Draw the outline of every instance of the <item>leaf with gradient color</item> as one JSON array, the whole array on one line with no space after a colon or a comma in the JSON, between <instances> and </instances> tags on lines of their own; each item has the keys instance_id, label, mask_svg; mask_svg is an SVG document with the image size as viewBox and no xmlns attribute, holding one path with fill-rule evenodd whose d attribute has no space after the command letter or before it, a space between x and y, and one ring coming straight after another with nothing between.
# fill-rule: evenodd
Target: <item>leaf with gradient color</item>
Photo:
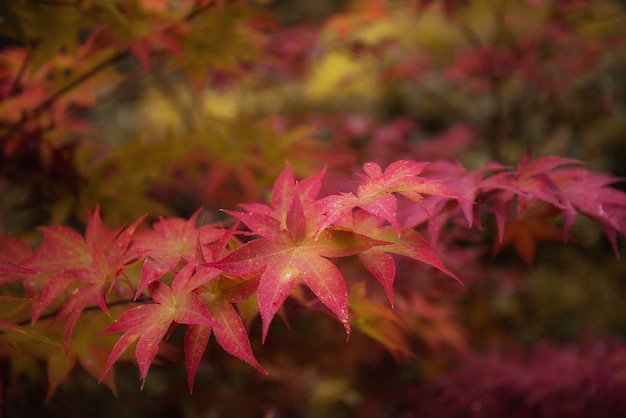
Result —
<instances>
[{"instance_id":1,"label":"leaf with gradient color","mask_svg":"<svg viewBox=\"0 0 626 418\"><path fill-rule=\"evenodd\" d=\"M154 224L152 230L142 231L138 233L133 243L131 251L140 257L146 257L143 265L141 279L135 295L136 298L152 283L168 272L173 270L181 260L189 262L195 261L198 239L203 244L216 240L223 234L223 229L209 225L196 229L197 218L201 210L194 213L187 221L181 218L162 218Z\"/></svg>"},{"instance_id":2,"label":"leaf with gradient color","mask_svg":"<svg viewBox=\"0 0 626 418\"><path fill-rule=\"evenodd\" d=\"M33 324L37 321L46 308L74 284L78 282L79 286L68 296L57 318L67 318L65 331L66 343L68 343L74 326L82 311L90 304L95 304L108 314L108 310L103 293L110 290L117 279L133 259L126 253L135 229L144 218L141 218L127 228L116 232L108 231L102 224L98 209L95 210L87 226L85 239L77 232L65 226L50 226L40 228L45 239L31 256L21 264L26 267L44 273L50 273L49 279L39 294L33 301Z\"/></svg>"},{"instance_id":3,"label":"leaf with gradient color","mask_svg":"<svg viewBox=\"0 0 626 418\"><path fill-rule=\"evenodd\" d=\"M617 244L617 234L626 235L626 193L608 185L625 181L625 179L601 173L594 173L584 168L576 168L564 168L560 170L556 170L550 174L552 179L560 190L564 198L570 203L573 210L565 212L565 232L573 224L578 211L592 219L603 227L616 255L620 256Z\"/></svg>"},{"instance_id":4,"label":"leaf with gradient color","mask_svg":"<svg viewBox=\"0 0 626 418\"><path fill-rule=\"evenodd\" d=\"M160 282L154 282L149 287L149 293L156 303L139 305L125 312L110 326L101 333L124 332L112 350L101 376L103 378L115 362L133 343L137 341L135 354L140 371L143 387L149 368L157 354L159 344L172 323L182 324L211 326L215 324L205 304L193 290L203 283L194 279L193 272L194 264L187 264L174 278L171 289L166 285ZM211 276L206 276L203 281L209 281Z\"/></svg>"},{"instance_id":5,"label":"leaf with gradient color","mask_svg":"<svg viewBox=\"0 0 626 418\"><path fill-rule=\"evenodd\" d=\"M390 164L384 172L378 164L370 162L363 165L365 173L362 177L366 183L359 186L356 195L349 193L344 193L340 195L332 195L315 202L316 208L322 215L323 220L317 228L318 233L358 207L371 213L389 222L400 235L400 226L396 217L397 199L394 193L398 193L418 203L424 200L424 195L439 196L458 200L458 196L441 183L419 175L429 163L402 160Z\"/></svg>"},{"instance_id":6,"label":"leaf with gradient color","mask_svg":"<svg viewBox=\"0 0 626 418\"><path fill-rule=\"evenodd\" d=\"M559 213L557 209L549 205L543 205L535 208L528 208L521 213L506 221L502 240L497 240L494 246L492 253L494 256L509 244L513 244L517 252L528 267L532 267L536 251L536 240L564 241L563 230L550 219Z\"/></svg>"},{"instance_id":7,"label":"leaf with gradient color","mask_svg":"<svg viewBox=\"0 0 626 418\"><path fill-rule=\"evenodd\" d=\"M353 255L384 243L350 231L339 230L319 232L318 237L309 226L309 219L316 214L310 211L306 213L301 202L299 184L295 182L291 169L288 164L286 169L279 177L274 185L272 198L273 208L273 215L250 212L238 216L241 221L262 237L247 243L222 259L208 265L234 275L261 274L258 290L258 303L263 322L263 341L266 338L271 321L288 296L297 279L302 279L318 298L341 322L349 335L347 290L342 274L328 258L340 257ZM312 190L304 199L311 200L321 176L314 176L313 180L308 180L302 190Z\"/></svg>"},{"instance_id":8,"label":"leaf with gradient color","mask_svg":"<svg viewBox=\"0 0 626 418\"><path fill-rule=\"evenodd\" d=\"M384 242L388 245L375 246L357 254L362 263L367 269L382 285L392 306L393 306L393 286L396 270L395 261L391 254L404 256L429 265L439 270L460 282L459 278L447 268L439 258L436 249L418 232L409 228L402 228L399 236L391 225L382 225L385 221L364 210L357 210L351 215L341 219L340 224L370 238L379 242Z\"/></svg>"}]
</instances>

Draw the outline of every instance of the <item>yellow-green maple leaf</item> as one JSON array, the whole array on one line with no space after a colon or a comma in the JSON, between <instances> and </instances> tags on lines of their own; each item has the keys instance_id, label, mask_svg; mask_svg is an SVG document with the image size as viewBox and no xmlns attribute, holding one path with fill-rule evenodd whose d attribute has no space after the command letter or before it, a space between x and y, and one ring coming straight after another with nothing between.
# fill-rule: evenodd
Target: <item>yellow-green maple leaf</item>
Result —
<instances>
[{"instance_id":1,"label":"yellow-green maple leaf","mask_svg":"<svg viewBox=\"0 0 626 418\"><path fill-rule=\"evenodd\" d=\"M72 53L76 50L78 39L79 31L84 28L85 20L76 4L50 4L41 2L23 1L13 1L0 5L0 13L5 16L12 35L22 40L31 50L31 60L33 69L37 69L58 52L62 50Z\"/></svg>"}]
</instances>

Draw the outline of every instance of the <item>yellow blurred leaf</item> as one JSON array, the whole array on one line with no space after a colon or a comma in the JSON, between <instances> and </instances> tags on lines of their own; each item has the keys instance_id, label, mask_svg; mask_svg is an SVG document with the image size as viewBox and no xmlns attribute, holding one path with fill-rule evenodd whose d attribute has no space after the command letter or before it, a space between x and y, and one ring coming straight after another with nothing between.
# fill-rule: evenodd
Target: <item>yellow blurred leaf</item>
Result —
<instances>
[{"instance_id":1,"label":"yellow blurred leaf","mask_svg":"<svg viewBox=\"0 0 626 418\"><path fill-rule=\"evenodd\" d=\"M383 345L396 359L410 358L414 356L406 340L406 335L401 323L392 310L373 300L366 297L364 283L352 287L349 297L349 304L351 311L351 318L350 323L366 335Z\"/></svg>"},{"instance_id":2,"label":"yellow blurred leaf","mask_svg":"<svg viewBox=\"0 0 626 418\"><path fill-rule=\"evenodd\" d=\"M340 96L358 95L367 96L376 92L377 80L373 71L373 67L371 61L365 60L356 60L347 53L338 51L333 51L324 56L318 64L313 69L305 83L304 90L304 94L309 100L316 101L321 101Z\"/></svg>"},{"instance_id":3,"label":"yellow blurred leaf","mask_svg":"<svg viewBox=\"0 0 626 418\"><path fill-rule=\"evenodd\" d=\"M9 296L0 296L0 318L5 318L15 314L22 310L30 302L30 298L21 298Z\"/></svg>"},{"instance_id":4,"label":"yellow blurred leaf","mask_svg":"<svg viewBox=\"0 0 626 418\"><path fill-rule=\"evenodd\" d=\"M61 50L72 53L76 50L80 30L83 29L85 21L75 3L60 4L37 2L13 1L0 5L0 11L3 16L7 16L10 21L10 26L14 28L17 36L21 38L31 50L31 61L34 69L41 67L45 62Z\"/></svg>"}]
</instances>

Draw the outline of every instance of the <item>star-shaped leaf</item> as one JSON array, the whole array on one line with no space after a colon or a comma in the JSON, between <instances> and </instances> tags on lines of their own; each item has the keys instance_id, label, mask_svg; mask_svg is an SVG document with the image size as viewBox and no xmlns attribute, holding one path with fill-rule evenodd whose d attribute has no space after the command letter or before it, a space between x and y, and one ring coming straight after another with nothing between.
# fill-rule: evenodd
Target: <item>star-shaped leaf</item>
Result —
<instances>
[{"instance_id":1,"label":"star-shaped leaf","mask_svg":"<svg viewBox=\"0 0 626 418\"><path fill-rule=\"evenodd\" d=\"M248 212L238 216L240 220L261 237L250 241L222 259L208 265L234 275L261 274L258 290L258 303L263 322L262 340L266 338L271 321L288 296L297 279L302 280L318 298L341 322L349 337L350 329L348 321L348 302L346 286L341 272L328 258L340 257L353 255L384 243L347 230L322 231L318 234L308 225L320 223L310 220L316 212L306 212L301 202L299 183L295 182L291 169L288 165L274 185L272 199L272 214ZM306 201L312 200L312 196L317 193L316 179L301 182L312 187L303 187Z\"/></svg>"},{"instance_id":2,"label":"star-shaped leaf","mask_svg":"<svg viewBox=\"0 0 626 418\"><path fill-rule=\"evenodd\" d=\"M174 278L171 289L166 285L160 282L153 282L149 287L150 296L154 299L155 304L143 304L126 311L110 326L101 333L124 332L114 347L106 363L101 377L104 377L115 362L133 343L137 342L135 353L139 367L143 387L149 368L157 354L159 344L172 323L195 325L214 326L215 323L205 304L193 290L204 282L210 280L211 276L204 276L199 280L193 275L194 265L188 262Z\"/></svg>"},{"instance_id":3,"label":"star-shaped leaf","mask_svg":"<svg viewBox=\"0 0 626 418\"><path fill-rule=\"evenodd\" d=\"M458 199L457 195L440 182L419 175L429 163L424 163L406 160L402 160L390 164L384 172L378 164L370 162L363 165L366 174L362 176L365 182L358 187L357 194L345 193L338 195L332 195L315 202L316 210L322 214L323 220L317 227L317 231L320 232L357 207L367 211L389 222L400 235L400 225L396 217L397 203L396 192L418 203L424 200L424 195L431 195L449 198Z\"/></svg>"},{"instance_id":4,"label":"star-shaped leaf","mask_svg":"<svg viewBox=\"0 0 626 418\"><path fill-rule=\"evenodd\" d=\"M69 227L57 225L40 228L44 238L42 243L33 254L21 263L24 267L40 272L40 276L48 279L41 291L33 301L33 310L32 323L36 322L47 307L72 286L77 281L80 285L70 293L56 318L67 318L65 331L66 343L68 343L75 323L86 306L95 304L108 314L104 293L111 289L117 279L133 259L126 253L135 229L144 218L141 218L127 228L115 232L107 230L102 224L98 209L95 210L87 226L85 238Z\"/></svg>"}]
</instances>

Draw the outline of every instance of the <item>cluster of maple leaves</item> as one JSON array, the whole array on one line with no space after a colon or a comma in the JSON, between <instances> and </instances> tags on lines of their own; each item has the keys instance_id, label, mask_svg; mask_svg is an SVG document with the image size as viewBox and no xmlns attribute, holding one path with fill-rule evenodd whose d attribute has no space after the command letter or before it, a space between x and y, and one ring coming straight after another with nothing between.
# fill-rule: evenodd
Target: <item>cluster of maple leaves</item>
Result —
<instances>
[{"instance_id":1,"label":"cluster of maple leaves","mask_svg":"<svg viewBox=\"0 0 626 418\"><path fill-rule=\"evenodd\" d=\"M3 236L0 241L0 285L8 287L21 281L25 296L0 296L1 303L13 305L0 323L2 330L38 338L40 334L30 334L27 325L7 320L31 303L31 323L53 318L64 323L65 350L72 350L72 334L81 315L96 306L109 316L109 306L123 304L128 308L100 333L123 333L99 368L98 376L101 380L133 343L141 377L144 382L162 341L174 324L186 325L184 348L190 387L212 332L223 349L263 372L263 368L253 354L245 326L234 305L255 296L262 321L262 340L266 339L272 321L290 294L305 306L312 307L319 301L343 326L349 338L351 330L347 286L363 282L362 275L345 275L332 260L355 255L384 289L392 306L396 256L408 257L434 267L460 280L441 263L436 246L440 232L447 224L467 229L494 218L499 230L496 251L511 241L528 264L532 262L536 239L563 239L579 212L600 223L615 246L617 234L626 235L626 194L608 186L620 179L587 170L579 161L557 157L524 158L515 169L493 163L471 173L457 163L440 161L431 163L404 160L393 163L384 170L376 163L365 163L358 189L319 197L326 170L297 182L289 164L273 185L270 205L258 203L241 204L242 211L224 211L234 219L231 226L221 223L197 226L198 211L190 219L162 218L149 228L140 228L143 219L113 232L102 224L98 209L93 213L83 236L70 227L59 225L39 227L44 239L33 252L24 241ZM313 302L295 290L304 285L314 293ZM141 273L136 278L126 273L128 267L141 263ZM563 228L558 228L550 218L558 211L563 215Z\"/></svg>"}]
</instances>

